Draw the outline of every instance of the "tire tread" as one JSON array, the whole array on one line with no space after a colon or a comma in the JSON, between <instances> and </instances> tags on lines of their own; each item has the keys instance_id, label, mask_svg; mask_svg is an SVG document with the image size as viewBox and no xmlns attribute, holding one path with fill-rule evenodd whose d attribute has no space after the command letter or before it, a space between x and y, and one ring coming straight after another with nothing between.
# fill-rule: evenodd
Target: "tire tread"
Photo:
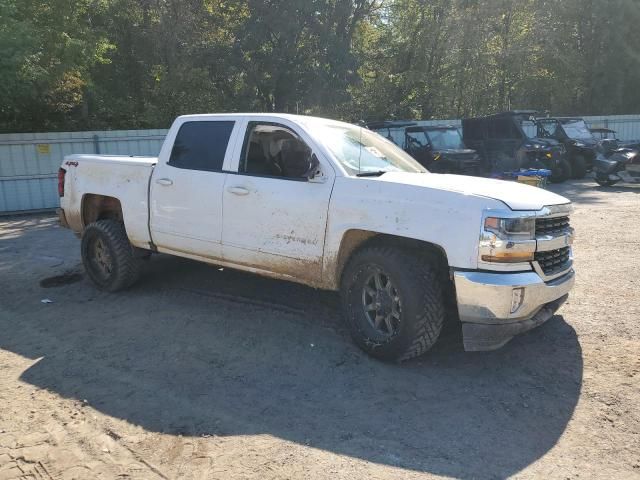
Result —
<instances>
[{"instance_id":1,"label":"tire tread","mask_svg":"<svg viewBox=\"0 0 640 480\"><path fill-rule=\"evenodd\" d=\"M95 222L87 226L85 230L85 235L88 229L95 229L101 234L105 236L113 250L117 267L117 277L107 286L102 287L108 291L113 292L125 289L129 287L135 283L139 276L141 267L139 258L136 258L134 249L129 240L123 223L118 221L107 219L103 219Z\"/></svg>"},{"instance_id":2,"label":"tire tread","mask_svg":"<svg viewBox=\"0 0 640 480\"><path fill-rule=\"evenodd\" d=\"M353 278L355 273L354 269L361 262L363 257L373 256L390 260L401 268L408 277L411 290L407 295L413 295L420 299L421 311L412 322L414 330L411 341L396 353L395 360L404 361L422 355L434 345L438 338L442 329L445 315L443 297L443 292L441 287L442 277L433 260L426 255L387 245L365 247L353 256L345 269L343 280ZM352 314L349 310L347 300L349 286L343 285L342 291L349 323L353 331L355 327L351 318Z\"/></svg>"}]
</instances>

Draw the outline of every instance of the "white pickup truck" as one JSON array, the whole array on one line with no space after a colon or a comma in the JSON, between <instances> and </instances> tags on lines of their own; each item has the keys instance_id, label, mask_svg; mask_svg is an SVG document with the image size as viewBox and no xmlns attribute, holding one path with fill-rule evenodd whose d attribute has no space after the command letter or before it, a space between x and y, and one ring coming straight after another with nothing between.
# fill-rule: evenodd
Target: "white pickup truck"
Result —
<instances>
[{"instance_id":1,"label":"white pickup truck","mask_svg":"<svg viewBox=\"0 0 640 480\"><path fill-rule=\"evenodd\" d=\"M65 157L59 173L60 222L81 236L81 254L87 274L99 288L112 292L131 286L138 276L142 258L156 251L341 292L345 318L356 343L369 354L385 360L404 360L424 353L436 342L447 314L462 321L463 340L466 350L490 350L500 347L516 335L547 321L566 299L574 281L569 216L572 208L569 200L544 190L516 183L465 176L431 174L387 139L358 126L320 118L279 114L182 115L172 125L158 158L96 155L72 155Z\"/></svg>"}]
</instances>

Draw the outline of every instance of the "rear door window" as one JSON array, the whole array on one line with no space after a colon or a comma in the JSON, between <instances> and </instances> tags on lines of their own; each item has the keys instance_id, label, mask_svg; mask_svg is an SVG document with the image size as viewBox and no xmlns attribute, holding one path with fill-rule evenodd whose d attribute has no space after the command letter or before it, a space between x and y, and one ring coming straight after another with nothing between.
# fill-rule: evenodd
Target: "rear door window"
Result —
<instances>
[{"instance_id":1,"label":"rear door window","mask_svg":"<svg viewBox=\"0 0 640 480\"><path fill-rule=\"evenodd\" d=\"M231 121L193 121L184 123L180 128L174 143L169 162L171 166L185 169L209 171L222 171L223 164L227 148L235 122Z\"/></svg>"}]
</instances>

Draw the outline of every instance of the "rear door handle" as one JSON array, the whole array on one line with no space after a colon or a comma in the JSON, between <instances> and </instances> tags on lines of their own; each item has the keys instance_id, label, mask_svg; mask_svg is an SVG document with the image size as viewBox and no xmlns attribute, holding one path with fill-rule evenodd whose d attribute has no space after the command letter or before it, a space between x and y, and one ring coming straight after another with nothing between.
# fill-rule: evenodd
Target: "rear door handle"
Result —
<instances>
[{"instance_id":1,"label":"rear door handle","mask_svg":"<svg viewBox=\"0 0 640 480\"><path fill-rule=\"evenodd\" d=\"M227 188L227 191L233 194L242 196L247 195L251 192L247 189L247 188L239 186L232 186Z\"/></svg>"},{"instance_id":2,"label":"rear door handle","mask_svg":"<svg viewBox=\"0 0 640 480\"><path fill-rule=\"evenodd\" d=\"M156 183L165 186L169 186L173 184L173 181L170 179L165 178L161 178L156 180Z\"/></svg>"}]
</instances>

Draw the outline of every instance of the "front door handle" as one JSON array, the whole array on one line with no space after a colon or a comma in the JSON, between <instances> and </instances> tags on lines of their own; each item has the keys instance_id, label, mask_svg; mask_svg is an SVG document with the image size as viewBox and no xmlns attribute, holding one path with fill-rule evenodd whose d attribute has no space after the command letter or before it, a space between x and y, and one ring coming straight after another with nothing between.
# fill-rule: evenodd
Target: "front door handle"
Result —
<instances>
[{"instance_id":1,"label":"front door handle","mask_svg":"<svg viewBox=\"0 0 640 480\"><path fill-rule=\"evenodd\" d=\"M239 186L233 186L227 188L227 191L233 194L242 196L247 195L251 192L247 189L247 188Z\"/></svg>"},{"instance_id":2,"label":"front door handle","mask_svg":"<svg viewBox=\"0 0 640 480\"><path fill-rule=\"evenodd\" d=\"M165 186L169 186L173 184L173 181L170 179L165 178L161 178L156 180L156 183Z\"/></svg>"}]
</instances>

